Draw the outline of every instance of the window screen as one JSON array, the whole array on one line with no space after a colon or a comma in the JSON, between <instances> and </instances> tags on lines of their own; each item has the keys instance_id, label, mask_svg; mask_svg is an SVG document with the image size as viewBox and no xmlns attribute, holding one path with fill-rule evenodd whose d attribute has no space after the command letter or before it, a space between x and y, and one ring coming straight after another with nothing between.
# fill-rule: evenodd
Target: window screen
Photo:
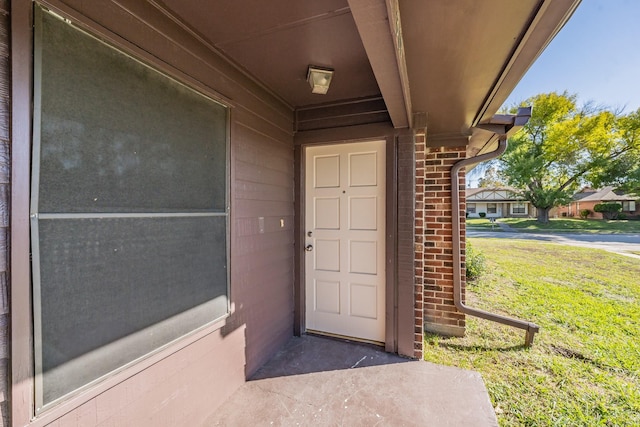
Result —
<instances>
[{"instance_id":1,"label":"window screen","mask_svg":"<svg viewBox=\"0 0 640 427\"><path fill-rule=\"evenodd\" d=\"M192 331L225 315L228 311L227 108L199 94L92 37L46 11L36 8L34 71L34 134L32 176L32 221L34 320L37 410Z\"/></svg>"}]
</instances>

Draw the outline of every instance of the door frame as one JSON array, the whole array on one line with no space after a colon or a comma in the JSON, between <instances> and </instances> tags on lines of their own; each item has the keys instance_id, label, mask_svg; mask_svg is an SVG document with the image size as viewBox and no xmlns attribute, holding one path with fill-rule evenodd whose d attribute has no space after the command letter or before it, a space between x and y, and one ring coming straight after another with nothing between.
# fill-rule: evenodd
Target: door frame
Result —
<instances>
[{"instance_id":1,"label":"door frame","mask_svg":"<svg viewBox=\"0 0 640 427\"><path fill-rule=\"evenodd\" d=\"M397 309L398 295L396 262L397 256L397 144L395 136L383 136L359 139L300 144L295 146L294 150L295 202L294 211L296 216L294 231L295 235L294 252L295 273L294 282L294 335L299 336L306 333L306 289L305 282L306 276L304 251L306 226L305 222L306 202L305 185L306 167L305 160L307 147L316 146L338 145L361 142L376 141L385 141L385 149L386 153L385 170L386 181L385 190L385 270L385 351L398 353Z\"/></svg>"}]
</instances>

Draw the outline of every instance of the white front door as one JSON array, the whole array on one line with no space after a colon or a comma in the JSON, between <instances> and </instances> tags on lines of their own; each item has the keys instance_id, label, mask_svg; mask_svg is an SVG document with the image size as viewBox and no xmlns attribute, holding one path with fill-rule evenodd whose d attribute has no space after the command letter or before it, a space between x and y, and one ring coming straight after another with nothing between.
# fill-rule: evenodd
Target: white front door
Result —
<instances>
[{"instance_id":1,"label":"white front door","mask_svg":"<svg viewBox=\"0 0 640 427\"><path fill-rule=\"evenodd\" d=\"M385 140L306 148L305 222L306 326L307 330L339 335L378 342L385 342Z\"/></svg>"}]
</instances>

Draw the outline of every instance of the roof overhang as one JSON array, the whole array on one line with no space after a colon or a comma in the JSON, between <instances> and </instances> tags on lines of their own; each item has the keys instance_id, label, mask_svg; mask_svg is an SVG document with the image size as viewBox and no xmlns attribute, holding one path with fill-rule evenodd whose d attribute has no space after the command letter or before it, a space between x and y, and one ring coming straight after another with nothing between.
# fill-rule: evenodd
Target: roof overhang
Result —
<instances>
[{"instance_id":1,"label":"roof overhang","mask_svg":"<svg viewBox=\"0 0 640 427\"><path fill-rule=\"evenodd\" d=\"M293 132L305 132L391 122L394 128L426 132L428 145L470 145L477 153L487 144L474 129L481 125L491 124L497 111L529 67L571 16L581 0L328 0L321 2L290 0L236 0L232 2L202 2L198 0L153 0L153 4L253 79L294 112L295 122ZM327 95L313 95L306 80L306 74L309 64L334 69L335 74Z\"/></svg>"},{"instance_id":2,"label":"roof overhang","mask_svg":"<svg viewBox=\"0 0 640 427\"><path fill-rule=\"evenodd\" d=\"M409 0L400 3L400 17L402 21L402 36L413 112L427 112L427 142L457 145L467 137L473 150L478 153L488 142L477 129L482 125L491 125L498 119L495 114L527 70L569 18L579 4L579 0L501 0L479 1L474 0L444 1Z\"/></svg>"}]
</instances>

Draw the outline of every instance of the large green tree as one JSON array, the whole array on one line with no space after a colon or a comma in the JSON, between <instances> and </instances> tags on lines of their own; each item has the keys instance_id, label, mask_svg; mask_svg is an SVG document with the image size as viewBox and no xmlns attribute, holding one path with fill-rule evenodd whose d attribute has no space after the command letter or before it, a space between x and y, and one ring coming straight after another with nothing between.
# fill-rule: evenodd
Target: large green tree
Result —
<instances>
[{"instance_id":1,"label":"large green tree","mask_svg":"<svg viewBox=\"0 0 640 427\"><path fill-rule=\"evenodd\" d=\"M533 105L532 117L522 130L509 140L509 147L499 162L501 172L509 184L521 190L525 198L537 208L539 222L548 222L550 208L568 203L580 185L587 183L614 183L623 168L629 167L636 157L639 149L638 126L640 113L636 112L627 116L620 116L610 111L577 105L576 96L565 93L540 94L525 101L520 105Z\"/></svg>"},{"instance_id":2,"label":"large green tree","mask_svg":"<svg viewBox=\"0 0 640 427\"><path fill-rule=\"evenodd\" d=\"M619 132L619 136L624 142L621 147L624 151L603 166L591 170L587 173L586 178L593 186L598 187L606 185L611 185L626 193L634 194L640 196L640 108L638 110L627 115L619 118L617 126Z\"/></svg>"}]
</instances>

